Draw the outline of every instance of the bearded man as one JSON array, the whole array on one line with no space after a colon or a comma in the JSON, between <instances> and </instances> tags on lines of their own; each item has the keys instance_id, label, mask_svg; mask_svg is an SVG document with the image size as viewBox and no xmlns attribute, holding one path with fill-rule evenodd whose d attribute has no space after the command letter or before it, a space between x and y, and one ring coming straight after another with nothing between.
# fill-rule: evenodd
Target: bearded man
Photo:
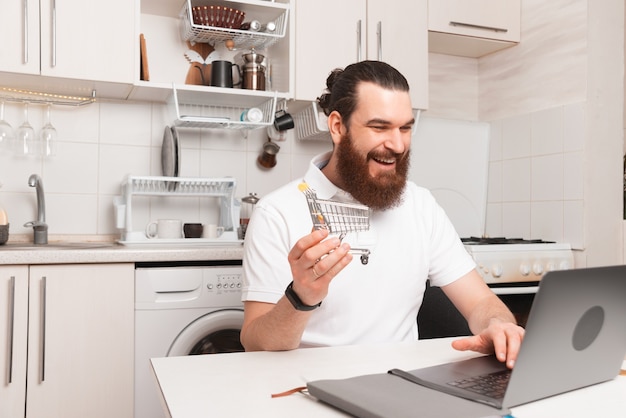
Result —
<instances>
[{"instance_id":1,"label":"bearded man","mask_svg":"<svg viewBox=\"0 0 626 418\"><path fill-rule=\"evenodd\" d=\"M327 92L317 100L328 117L328 125L333 144L332 152L313 158L304 178L292 182L267 195L257 203L246 232L243 263L244 281L242 296L244 303L244 322L241 333L241 341L246 350L286 350L309 346L330 346L415 340L419 337L416 319L422 301L427 280L440 287L466 319L473 335L452 342L455 349L492 353L512 368L524 334L509 310L482 280L447 216L428 191L407 180L412 130L415 122L406 78L394 68L379 61L363 61L332 72L327 79ZM318 198L367 205L371 209L369 231L348 233L342 241L324 229L314 230L305 197L298 187L303 182L316 192ZM367 265L353 260L350 247L370 249L371 254Z\"/></svg>"}]
</instances>

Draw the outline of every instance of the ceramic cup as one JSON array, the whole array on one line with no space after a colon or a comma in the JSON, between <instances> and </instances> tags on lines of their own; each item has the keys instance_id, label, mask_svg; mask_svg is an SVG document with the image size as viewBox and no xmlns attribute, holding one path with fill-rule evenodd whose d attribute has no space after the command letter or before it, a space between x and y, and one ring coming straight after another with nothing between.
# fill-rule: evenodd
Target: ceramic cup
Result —
<instances>
[{"instance_id":1,"label":"ceramic cup","mask_svg":"<svg viewBox=\"0 0 626 418\"><path fill-rule=\"evenodd\" d=\"M185 238L201 238L203 234L203 225L200 223L185 223L183 227L183 230Z\"/></svg>"},{"instance_id":2,"label":"ceramic cup","mask_svg":"<svg viewBox=\"0 0 626 418\"><path fill-rule=\"evenodd\" d=\"M222 234L224 231L224 227L219 226L215 224L208 224L204 226L204 230L203 237L206 238L212 239L219 238Z\"/></svg>"},{"instance_id":3,"label":"ceramic cup","mask_svg":"<svg viewBox=\"0 0 626 418\"><path fill-rule=\"evenodd\" d=\"M182 221L177 219L159 219L159 220L151 222L146 226L146 235L148 238L175 239L182 238L183 234L182 227Z\"/></svg>"}]
</instances>

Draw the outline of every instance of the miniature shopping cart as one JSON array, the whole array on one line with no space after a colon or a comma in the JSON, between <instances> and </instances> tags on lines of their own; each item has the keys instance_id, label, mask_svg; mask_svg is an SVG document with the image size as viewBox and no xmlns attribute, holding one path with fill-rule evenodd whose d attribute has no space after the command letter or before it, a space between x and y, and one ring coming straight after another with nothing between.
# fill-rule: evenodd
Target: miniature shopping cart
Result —
<instances>
[{"instance_id":1,"label":"miniature shopping cart","mask_svg":"<svg viewBox=\"0 0 626 418\"><path fill-rule=\"evenodd\" d=\"M369 231L369 222L370 210L367 206L358 204L346 203L318 198L314 190L310 188L306 183L300 183L299 190L303 192L306 198L313 224L315 229L327 229L330 233L339 234L339 239L342 241L346 234L350 232ZM351 248L350 253L360 255L361 264L367 264L369 260L370 250L366 249Z\"/></svg>"}]
</instances>

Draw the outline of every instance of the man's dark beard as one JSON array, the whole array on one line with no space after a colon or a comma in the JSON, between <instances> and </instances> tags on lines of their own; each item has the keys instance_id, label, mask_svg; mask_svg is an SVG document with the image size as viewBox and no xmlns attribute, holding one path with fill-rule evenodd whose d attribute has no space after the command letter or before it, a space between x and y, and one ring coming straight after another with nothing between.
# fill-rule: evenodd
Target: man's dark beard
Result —
<instances>
[{"instance_id":1,"label":"man's dark beard","mask_svg":"<svg viewBox=\"0 0 626 418\"><path fill-rule=\"evenodd\" d=\"M375 210L383 210L393 208L401 203L410 163L410 151L403 154L388 153L384 155L377 155L372 152L364 159L355 148L351 135L348 131L337 146L338 166L338 172L343 182L343 188L357 200ZM383 158L396 157L396 171L384 172L373 178L369 172L368 161L375 156Z\"/></svg>"}]
</instances>

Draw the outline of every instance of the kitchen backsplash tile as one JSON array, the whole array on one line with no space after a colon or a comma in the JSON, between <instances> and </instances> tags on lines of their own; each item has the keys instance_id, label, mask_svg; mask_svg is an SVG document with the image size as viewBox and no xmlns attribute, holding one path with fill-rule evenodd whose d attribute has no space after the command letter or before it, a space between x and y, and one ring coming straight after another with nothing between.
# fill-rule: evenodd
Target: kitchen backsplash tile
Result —
<instances>
[{"instance_id":1,"label":"kitchen backsplash tile","mask_svg":"<svg viewBox=\"0 0 626 418\"><path fill-rule=\"evenodd\" d=\"M582 200L584 197L584 174L583 170L584 164L584 156L582 151L577 151L575 152L568 152L564 154L564 186L563 191L565 200Z\"/></svg>"},{"instance_id":2,"label":"kitchen backsplash tile","mask_svg":"<svg viewBox=\"0 0 626 418\"><path fill-rule=\"evenodd\" d=\"M502 154L494 143L491 148L486 230L489 235L519 236L528 239L533 238L568 242L576 249L582 249L584 230L584 160L582 151L586 125L584 114L584 103L574 103L491 122L490 133L495 136L495 141L502 141Z\"/></svg>"},{"instance_id":3,"label":"kitchen backsplash tile","mask_svg":"<svg viewBox=\"0 0 626 418\"><path fill-rule=\"evenodd\" d=\"M502 235L508 237L523 238L528 239L532 237L531 230L531 207L530 202L504 202L502 205Z\"/></svg>"},{"instance_id":4,"label":"kitchen backsplash tile","mask_svg":"<svg viewBox=\"0 0 626 418\"><path fill-rule=\"evenodd\" d=\"M554 201L532 201L530 208L531 214L530 237L549 241L564 242L564 201Z\"/></svg>"},{"instance_id":5,"label":"kitchen backsplash tile","mask_svg":"<svg viewBox=\"0 0 626 418\"><path fill-rule=\"evenodd\" d=\"M539 155L531 159L531 201L550 201L554 200L563 201L564 180L563 173L563 153L549 155Z\"/></svg>"},{"instance_id":6,"label":"kitchen backsplash tile","mask_svg":"<svg viewBox=\"0 0 626 418\"><path fill-rule=\"evenodd\" d=\"M526 202L530 200L531 194L531 158L517 158L502 161L502 202Z\"/></svg>"}]
</instances>

